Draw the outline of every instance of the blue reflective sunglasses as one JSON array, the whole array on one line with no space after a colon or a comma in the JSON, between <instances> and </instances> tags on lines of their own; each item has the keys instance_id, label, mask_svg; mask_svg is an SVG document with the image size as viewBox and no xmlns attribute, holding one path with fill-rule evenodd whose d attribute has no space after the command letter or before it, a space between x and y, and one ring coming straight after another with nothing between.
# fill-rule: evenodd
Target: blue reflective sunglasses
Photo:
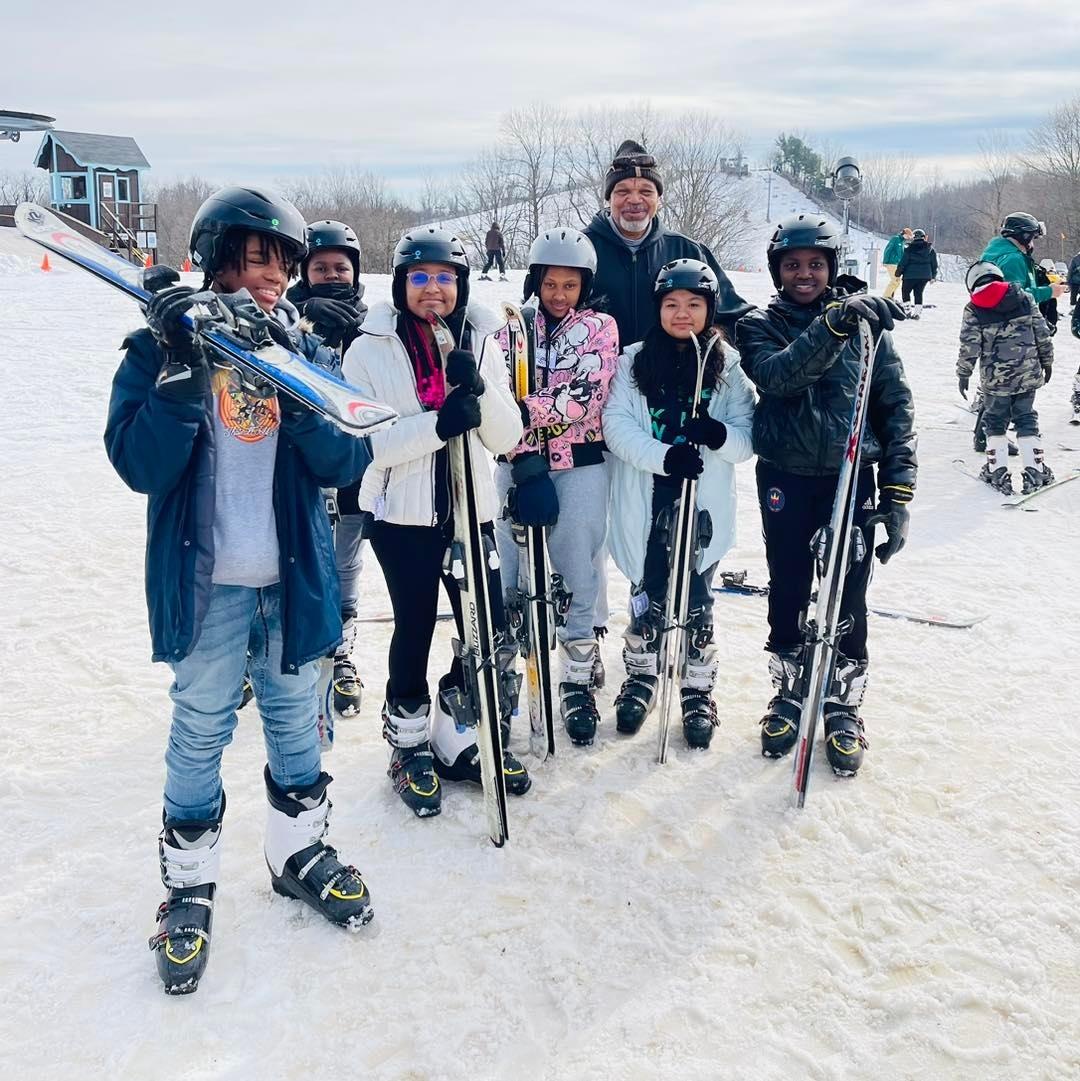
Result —
<instances>
[{"instance_id":1,"label":"blue reflective sunglasses","mask_svg":"<svg viewBox=\"0 0 1080 1081\"><path fill-rule=\"evenodd\" d=\"M439 286L448 286L456 283L458 277L454 273L443 271L433 275L423 271L412 271L407 274L407 280L414 288L425 288L433 279Z\"/></svg>"}]
</instances>

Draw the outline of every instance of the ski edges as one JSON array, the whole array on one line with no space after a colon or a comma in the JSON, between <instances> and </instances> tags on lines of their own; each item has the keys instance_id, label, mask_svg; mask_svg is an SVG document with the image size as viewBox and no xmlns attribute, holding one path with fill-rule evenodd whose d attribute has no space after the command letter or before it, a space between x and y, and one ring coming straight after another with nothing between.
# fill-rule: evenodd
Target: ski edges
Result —
<instances>
[{"instance_id":1,"label":"ski edges","mask_svg":"<svg viewBox=\"0 0 1080 1081\"><path fill-rule=\"evenodd\" d=\"M555 643L553 604L545 530L537 527L521 527L511 524L511 530L519 550L519 581L511 586L516 604L521 607L519 645L524 660L532 745L546 758L555 755L555 704L551 680L550 655ZM518 306L504 302L501 307L507 323L512 381L516 399L520 402L535 389L534 356L530 345L532 329ZM543 443L538 442L538 452L543 453Z\"/></svg>"},{"instance_id":2,"label":"ski edges","mask_svg":"<svg viewBox=\"0 0 1080 1081\"><path fill-rule=\"evenodd\" d=\"M364 436L392 424L397 418L396 412L380 403L366 400L359 390L303 357L276 343L258 345L233 332L220 319L209 322L184 316L199 338L227 363L271 384L276 390L289 394L344 431L355 436ZM71 230L53 213L33 203L22 203L15 210L15 221L19 232L31 241L125 293L144 308L151 295L144 287L142 271L117 254Z\"/></svg>"},{"instance_id":3,"label":"ski edges","mask_svg":"<svg viewBox=\"0 0 1080 1081\"><path fill-rule=\"evenodd\" d=\"M448 567L458 584L461 599L464 641L454 643L455 653L461 661L466 685L465 694L476 720L483 798L490 839L496 847L502 847L509 837L499 707L498 669L495 653L495 632L492 622L487 570L497 558L494 547L481 532L477 509L471 450L472 431L449 439L447 444L450 463L453 515L453 539L448 556ZM449 353L455 346L454 337L446 323L433 312L428 317L444 367Z\"/></svg>"},{"instance_id":4,"label":"ski edges","mask_svg":"<svg viewBox=\"0 0 1080 1081\"><path fill-rule=\"evenodd\" d=\"M792 768L791 801L794 807L802 808L805 802L817 728L822 721L825 701L832 679L842 631L839 619L840 600L848 568L848 558L855 512L858 476L871 379L877 350L868 323L859 320L859 376L853 403L846 445L829 525L818 531L812 543L817 553L818 593L813 619L807 612L803 665L803 697Z\"/></svg>"},{"instance_id":5,"label":"ski edges","mask_svg":"<svg viewBox=\"0 0 1080 1081\"><path fill-rule=\"evenodd\" d=\"M697 479L682 481L679 500L674 509L669 537L669 567L664 620L658 660L658 674L660 680L657 759L660 764L666 763L670 736L671 711L676 682L684 676L688 649L687 625L689 609L690 578L699 534L696 499ZM701 400L704 371L709 353L720 341L717 335L712 336L703 353L698 337L694 334L691 338L696 356L697 368L694 394L690 404L691 416L695 414Z\"/></svg>"}]
</instances>

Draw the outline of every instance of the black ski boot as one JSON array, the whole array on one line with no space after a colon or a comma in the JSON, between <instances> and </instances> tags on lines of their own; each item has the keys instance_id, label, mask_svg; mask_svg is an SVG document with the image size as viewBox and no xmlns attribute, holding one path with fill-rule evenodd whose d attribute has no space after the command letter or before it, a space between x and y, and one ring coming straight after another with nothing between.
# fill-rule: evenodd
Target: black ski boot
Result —
<instances>
[{"instance_id":1,"label":"black ski boot","mask_svg":"<svg viewBox=\"0 0 1080 1081\"><path fill-rule=\"evenodd\" d=\"M334 848L322 842L328 828L328 817L332 806L326 791L333 778L323 771L313 784L287 792L274 783L267 766L264 773L268 802L268 819L264 850L271 877L272 888L278 894L303 901L334 924L356 931L374 916L369 892L357 868L341 864Z\"/></svg>"},{"instance_id":2,"label":"black ski boot","mask_svg":"<svg viewBox=\"0 0 1080 1081\"><path fill-rule=\"evenodd\" d=\"M688 613L686 665L680 690L684 736L689 747L695 749L707 749L719 722L715 703L712 697L718 668L711 613L703 608L697 608Z\"/></svg>"},{"instance_id":3,"label":"black ski boot","mask_svg":"<svg viewBox=\"0 0 1080 1081\"><path fill-rule=\"evenodd\" d=\"M395 790L405 804L419 817L433 817L441 812L441 787L434 769L434 757L429 740L430 698L426 696L385 701L383 707L383 735L393 748L387 773Z\"/></svg>"},{"instance_id":4,"label":"black ski boot","mask_svg":"<svg viewBox=\"0 0 1080 1081\"><path fill-rule=\"evenodd\" d=\"M835 774L839 776L854 776L862 765L864 752L868 745L864 733L864 725L857 712L865 694L867 679L867 664L838 655L832 685L824 705L824 721L826 756Z\"/></svg>"},{"instance_id":5,"label":"black ski boot","mask_svg":"<svg viewBox=\"0 0 1080 1081\"><path fill-rule=\"evenodd\" d=\"M363 684L358 675L351 654L356 634L356 614L347 610L343 615L343 641L335 653L334 659L332 683L333 691L333 708L341 717L353 717L359 713L362 701Z\"/></svg>"},{"instance_id":6,"label":"black ski boot","mask_svg":"<svg viewBox=\"0 0 1080 1081\"><path fill-rule=\"evenodd\" d=\"M162 880L169 892L157 911L158 930L149 940L149 948L155 952L157 968L166 993L172 995L190 994L196 990L208 960L212 927L213 909L220 855L217 848L220 839L221 819L210 821L183 821L166 818L159 839L159 857Z\"/></svg>"},{"instance_id":7,"label":"black ski boot","mask_svg":"<svg viewBox=\"0 0 1080 1081\"><path fill-rule=\"evenodd\" d=\"M470 716L467 704L459 688L452 686L449 675L441 679L433 710L431 737L434 771L441 780L456 782L467 782L483 786L475 719ZM503 772L506 791L513 795L523 795L531 788L531 779L525 766L509 749L510 721L508 715L500 721L501 740L503 749Z\"/></svg>"},{"instance_id":8,"label":"black ski boot","mask_svg":"<svg viewBox=\"0 0 1080 1081\"><path fill-rule=\"evenodd\" d=\"M778 693L770 700L765 716L761 719L761 734L762 756L779 759L791 751L797 740L802 701L800 688L802 672L802 646L771 652L769 662L770 679Z\"/></svg>"},{"instance_id":9,"label":"black ski boot","mask_svg":"<svg viewBox=\"0 0 1080 1081\"><path fill-rule=\"evenodd\" d=\"M615 699L617 732L632 735L637 733L656 703L659 682L658 671L659 628L663 620L663 611L654 602L642 617L633 621L624 633L623 659L627 676Z\"/></svg>"},{"instance_id":10,"label":"black ski boot","mask_svg":"<svg viewBox=\"0 0 1080 1081\"><path fill-rule=\"evenodd\" d=\"M560 642L558 647L561 669L559 688L560 711L563 723L571 742L578 746L587 746L593 744L600 718L593 692L594 665L599 652L598 642L595 638L583 639Z\"/></svg>"}]
</instances>

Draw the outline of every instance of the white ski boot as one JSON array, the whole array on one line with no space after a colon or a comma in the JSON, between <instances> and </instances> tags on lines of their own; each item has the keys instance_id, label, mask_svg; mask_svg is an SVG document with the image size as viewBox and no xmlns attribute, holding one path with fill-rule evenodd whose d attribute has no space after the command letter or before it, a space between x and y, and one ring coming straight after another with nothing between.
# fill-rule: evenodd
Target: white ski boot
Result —
<instances>
[{"instance_id":1,"label":"white ski boot","mask_svg":"<svg viewBox=\"0 0 1080 1081\"><path fill-rule=\"evenodd\" d=\"M593 743L600 718L592 691L593 668L598 646L596 638L559 642L558 647L561 670L559 686L560 710L564 726L572 742L580 747Z\"/></svg>"},{"instance_id":2,"label":"white ski boot","mask_svg":"<svg viewBox=\"0 0 1080 1081\"><path fill-rule=\"evenodd\" d=\"M1044 454L1041 436L1020 436L1018 442L1022 458L1022 494L1028 494L1054 482L1055 476L1044 460Z\"/></svg>"},{"instance_id":3,"label":"white ski boot","mask_svg":"<svg viewBox=\"0 0 1080 1081\"><path fill-rule=\"evenodd\" d=\"M1013 495L1013 490L1011 476L1008 469L1008 441L1006 435L987 436L986 461L979 475L979 479L990 485L995 490L1006 495Z\"/></svg>"}]
</instances>

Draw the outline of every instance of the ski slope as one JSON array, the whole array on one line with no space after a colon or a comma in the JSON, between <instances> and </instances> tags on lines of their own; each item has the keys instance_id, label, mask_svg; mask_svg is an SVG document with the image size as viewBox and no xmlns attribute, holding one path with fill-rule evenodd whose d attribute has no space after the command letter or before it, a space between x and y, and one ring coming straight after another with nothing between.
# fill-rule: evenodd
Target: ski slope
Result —
<instances>
[{"instance_id":1,"label":"ski slope","mask_svg":"<svg viewBox=\"0 0 1080 1081\"><path fill-rule=\"evenodd\" d=\"M966 632L871 618L872 680L864 711L871 748L857 780L835 780L818 754L804 812L788 809L789 763L761 759L757 723L768 697L763 600L718 596L715 616L722 661L717 696L722 725L708 753L687 751L676 723L668 765L655 763L655 718L634 738L616 737L611 703L620 679L620 611L603 648L609 674L597 744L574 750L560 731L558 756L542 765L528 756L524 720L512 740L534 773L533 791L510 804L510 841L501 852L488 844L479 791L449 785L441 818L416 820L390 790L378 716L390 626L366 625L357 652L368 691L360 717L338 723L338 744L324 764L335 777L330 839L366 875L377 916L359 935L346 934L271 892L263 857L262 738L254 706L246 710L223 765L228 801L212 956L200 991L184 1000L164 997L146 944L161 895L156 850L169 707L167 667L150 663L143 593L144 499L124 488L105 458L101 437L118 344L140 321L132 304L78 272L40 274L36 260L0 264L0 344L7 395L0 444L5 476L0 545L0 757L5 886L0 895L1 1046L7 1076L20 1081L250 1081L344 1076L415 1081L654 1078L714 1081L946 1081L1062 1081L1080 1076L1080 832L1075 748L1080 481L1019 512L950 466L954 456L974 457L953 374L963 288L933 285L923 319L896 332L917 399L922 466L908 549L874 575L873 600L898 607L990 616ZM1080 430L1067 426L1069 383L1080 356L1076 340L1059 333L1057 375L1039 398L1049 464L1060 472L1080 465ZM739 467L739 545L721 565L766 577L751 463ZM362 579L365 612L389 608L378 566L371 558ZM732 273L737 290L762 304L772 290L764 273ZM521 276L507 284L475 283L479 301L517 297ZM431 679L449 657L449 627L439 624ZM627 587L611 567L611 602L620 609ZM368 300L388 295L388 279L368 279Z\"/></svg>"}]
</instances>

